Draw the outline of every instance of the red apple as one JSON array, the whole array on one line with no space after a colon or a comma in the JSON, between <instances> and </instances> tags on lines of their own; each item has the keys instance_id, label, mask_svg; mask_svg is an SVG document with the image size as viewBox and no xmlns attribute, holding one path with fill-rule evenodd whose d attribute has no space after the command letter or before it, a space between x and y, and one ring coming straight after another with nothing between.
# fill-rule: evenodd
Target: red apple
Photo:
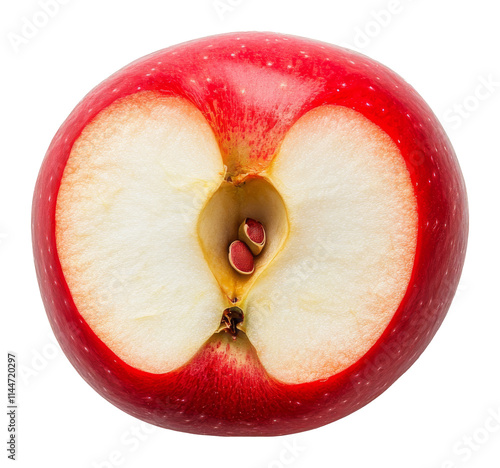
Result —
<instances>
[{"instance_id":1,"label":"red apple","mask_svg":"<svg viewBox=\"0 0 500 468\"><path fill-rule=\"evenodd\" d=\"M36 184L33 207L33 236L35 263L43 300L55 335L74 367L97 392L122 410L152 424L187 432L218 435L279 435L312 429L346 416L376 398L410 367L432 339L450 306L461 273L466 248L468 221L465 186L455 154L438 120L419 95L395 73L367 57L325 43L273 33L239 33L203 38L156 52L125 67L90 92L69 116L51 143Z\"/></svg>"}]
</instances>

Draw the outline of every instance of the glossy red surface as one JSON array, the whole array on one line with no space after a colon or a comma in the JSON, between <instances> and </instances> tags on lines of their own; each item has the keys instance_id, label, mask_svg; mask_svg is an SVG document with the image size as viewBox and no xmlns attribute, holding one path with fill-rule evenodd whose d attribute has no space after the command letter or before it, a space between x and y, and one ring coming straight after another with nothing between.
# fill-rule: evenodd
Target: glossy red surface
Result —
<instances>
[{"instance_id":1,"label":"glossy red surface","mask_svg":"<svg viewBox=\"0 0 500 468\"><path fill-rule=\"evenodd\" d=\"M33 201L33 239L35 263L42 296L54 332L65 353L83 378L106 399L125 411L150 423L173 429L204 434L227 435L278 435L311 429L343 417L365 405L385 390L411 366L432 339L445 316L457 286L465 256L468 226L466 193L463 179L451 145L436 117L418 94L395 73L367 57L320 42L272 33L239 33L199 39L154 53L131 64L113 75L89 93L66 120L51 143L38 178ZM300 116L312 108L325 104L343 105L357 110L377 124L396 142L406 161L417 196L419 222L416 259L409 287L399 309L383 335L364 357L348 369L324 381L298 385L284 385L269 378L262 369L252 349L248 350L242 366L230 344L210 343L189 363L175 372L159 375L142 372L125 364L105 346L83 320L74 304L58 260L55 237L55 204L64 167L75 139L95 115L118 98L143 90L154 90L187 98L200 109L213 129L226 162L235 173L241 164L251 171L265 166L272 158L285 133ZM222 346L227 346L226 352L216 352Z\"/></svg>"}]
</instances>

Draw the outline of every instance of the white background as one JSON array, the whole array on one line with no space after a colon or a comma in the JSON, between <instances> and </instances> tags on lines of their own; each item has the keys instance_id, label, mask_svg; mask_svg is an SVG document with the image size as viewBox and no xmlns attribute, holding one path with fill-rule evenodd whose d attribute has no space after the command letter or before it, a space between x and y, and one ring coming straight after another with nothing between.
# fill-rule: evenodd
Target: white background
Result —
<instances>
[{"instance_id":1,"label":"white background","mask_svg":"<svg viewBox=\"0 0 500 468\"><path fill-rule=\"evenodd\" d=\"M1 47L0 272L3 358L2 371L6 373L6 350L16 351L19 361L18 467L48 466L57 467L171 466L304 467L465 468L500 467L500 395L499 220L500 48L499 5L496 1L418 0L307 1L285 0L219 0L219 12L212 0L108 0L66 0L55 15L26 37L25 21L44 19L39 0L7 0L1 3ZM227 439L178 433L142 424L105 401L80 378L55 343L39 295L31 254L30 217L32 191L42 158L56 130L84 94L117 69L150 52L200 36L239 30L270 30L309 37L354 48L391 67L415 87L442 120L456 150L467 183L471 216L470 236L467 260L460 287L446 320L428 349L411 369L377 400L345 419L313 431L288 437ZM2 442L8 437L4 422ZM491 414L499 419L495 426Z\"/></svg>"}]
</instances>

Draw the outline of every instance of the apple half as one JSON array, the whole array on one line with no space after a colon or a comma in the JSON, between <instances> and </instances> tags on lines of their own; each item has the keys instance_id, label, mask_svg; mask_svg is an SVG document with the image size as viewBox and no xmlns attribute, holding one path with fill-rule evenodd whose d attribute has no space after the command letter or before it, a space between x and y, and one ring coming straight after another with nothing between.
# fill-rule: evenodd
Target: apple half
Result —
<instances>
[{"instance_id":1,"label":"apple half","mask_svg":"<svg viewBox=\"0 0 500 468\"><path fill-rule=\"evenodd\" d=\"M77 106L55 137L44 160L36 186L33 207L34 260L45 306L56 337L75 368L101 395L125 411L152 424L193 433L220 435L280 435L311 429L339 419L368 403L401 376L424 350L444 318L456 289L465 256L468 225L465 187L454 152L434 114L412 88L390 70L364 56L320 42L272 33L242 33L203 38L154 53L124 68L97 87Z\"/></svg>"}]
</instances>

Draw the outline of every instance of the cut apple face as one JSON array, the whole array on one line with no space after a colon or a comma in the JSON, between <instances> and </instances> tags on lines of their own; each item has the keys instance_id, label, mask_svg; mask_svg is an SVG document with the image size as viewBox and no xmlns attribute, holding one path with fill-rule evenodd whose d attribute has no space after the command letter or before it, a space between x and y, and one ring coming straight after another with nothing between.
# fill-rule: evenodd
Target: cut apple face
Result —
<instances>
[{"instance_id":1,"label":"cut apple face","mask_svg":"<svg viewBox=\"0 0 500 468\"><path fill-rule=\"evenodd\" d=\"M239 174L227 174L213 130L199 110L187 100L151 92L142 92L118 100L95 117L75 142L63 174L56 207L56 242L62 269L78 311L100 339L125 363L148 373L168 373L186 364L215 333L228 333L238 342L238 333L245 333L266 372L273 378L291 385L325 379L353 365L375 344L389 324L405 294L413 268L417 237L416 200L409 174L399 149L383 130L356 111L340 106L321 106L306 113L289 130L269 166L241 167Z\"/></svg>"}]
</instances>

